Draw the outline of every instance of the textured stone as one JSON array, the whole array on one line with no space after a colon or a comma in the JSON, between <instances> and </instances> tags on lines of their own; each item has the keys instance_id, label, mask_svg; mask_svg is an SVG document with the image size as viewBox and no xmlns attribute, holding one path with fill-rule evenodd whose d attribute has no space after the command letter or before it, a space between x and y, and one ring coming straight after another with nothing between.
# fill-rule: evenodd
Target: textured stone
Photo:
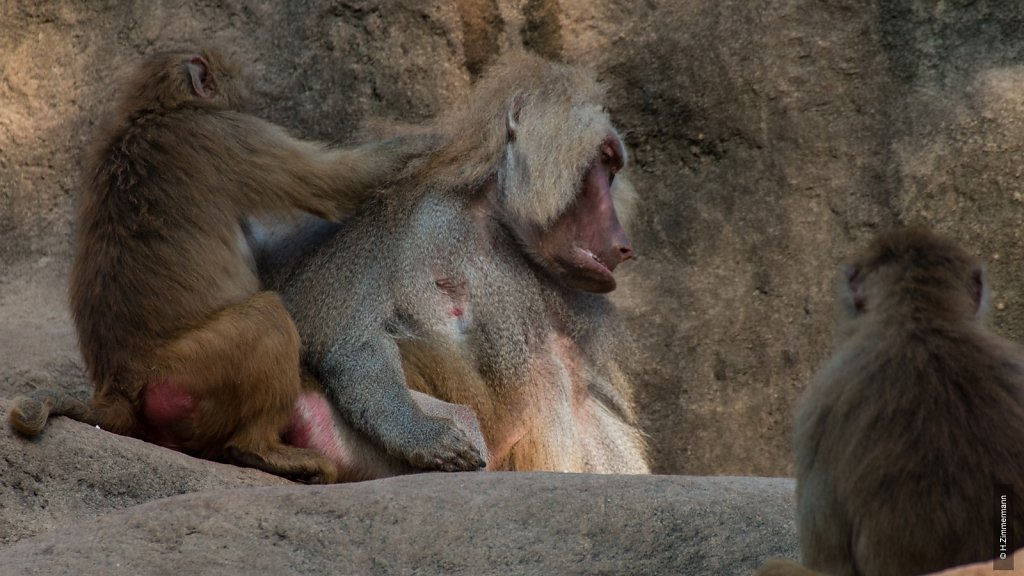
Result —
<instances>
[{"instance_id":1,"label":"textured stone","mask_svg":"<svg viewBox=\"0 0 1024 576\"><path fill-rule=\"evenodd\" d=\"M418 475L356 484L321 487L304 486L219 490L164 499L23 541L0 552L0 572L15 574L106 576L148 574L444 574L451 575L522 574L749 574L767 556L795 555L795 529L791 516L792 482L779 479L594 476L545 473L462 473Z\"/></svg>"},{"instance_id":2,"label":"textured stone","mask_svg":"<svg viewBox=\"0 0 1024 576\"><path fill-rule=\"evenodd\" d=\"M74 523L86 525L108 512L170 496L200 491L249 486L292 484L287 480L254 470L200 460L141 441L112 434L62 417L53 419L40 438L30 440L15 434L5 422L10 403L0 401L4 422L0 432L0 548L28 537Z\"/></svg>"},{"instance_id":3,"label":"textured stone","mask_svg":"<svg viewBox=\"0 0 1024 576\"><path fill-rule=\"evenodd\" d=\"M1013 568L1009 569L1004 563L1001 563L1000 569L996 569L993 561L988 561L950 569L935 574L934 576L1006 576L1012 574L1024 574L1024 547L1013 554L1012 559L1012 564Z\"/></svg>"}]
</instances>

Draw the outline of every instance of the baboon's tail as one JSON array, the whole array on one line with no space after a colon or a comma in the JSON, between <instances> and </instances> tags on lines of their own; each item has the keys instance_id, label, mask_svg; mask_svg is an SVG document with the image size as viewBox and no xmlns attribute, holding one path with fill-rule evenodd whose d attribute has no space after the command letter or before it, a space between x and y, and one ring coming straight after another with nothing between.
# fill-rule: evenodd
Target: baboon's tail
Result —
<instances>
[{"instance_id":1,"label":"baboon's tail","mask_svg":"<svg viewBox=\"0 0 1024 576\"><path fill-rule=\"evenodd\" d=\"M20 433L29 436L35 436L42 432L50 415L64 415L79 421L94 425L104 426L105 420L102 416L101 412L88 403L65 391L57 390L36 390L29 395L16 398L10 412L10 421L13 428Z\"/></svg>"}]
</instances>

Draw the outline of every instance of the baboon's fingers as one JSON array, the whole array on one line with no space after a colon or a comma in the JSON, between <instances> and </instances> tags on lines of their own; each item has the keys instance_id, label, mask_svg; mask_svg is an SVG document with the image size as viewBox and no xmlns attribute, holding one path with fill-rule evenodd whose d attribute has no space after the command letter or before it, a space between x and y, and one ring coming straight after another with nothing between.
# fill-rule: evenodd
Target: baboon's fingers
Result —
<instances>
[{"instance_id":1,"label":"baboon's fingers","mask_svg":"<svg viewBox=\"0 0 1024 576\"><path fill-rule=\"evenodd\" d=\"M486 467L486 460L482 457L481 452L468 435L458 428L448 418L432 418L428 419L436 428L431 436L433 440L418 448L411 451L408 460L416 468L449 472L478 470Z\"/></svg>"}]
</instances>

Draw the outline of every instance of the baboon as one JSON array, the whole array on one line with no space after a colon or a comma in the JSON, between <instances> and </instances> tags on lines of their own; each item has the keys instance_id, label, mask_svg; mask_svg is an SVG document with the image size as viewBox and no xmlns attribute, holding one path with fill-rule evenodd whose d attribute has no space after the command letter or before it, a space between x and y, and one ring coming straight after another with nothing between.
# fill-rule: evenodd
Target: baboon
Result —
<instances>
[{"instance_id":1,"label":"baboon","mask_svg":"<svg viewBox=\"0 0 1024 576\"><path fill-rule=\"evenodd\" d=\"M470 406L479 418L489 454L487 469L648 473L643 436L636 428L631 387L620 365L631 344L605 294L616 288L614 269L634 255L618 213L628 214L634 194L623 174L627 151L601 104L605 90L589 71L514 52L506 55L478 81L468 103L418 128L436 138L436 147L415 162L319 245L290 265L269 266L265 281L281 293L303 340L303 362L343 420L392 455L417 464L436 445L462 445L471 456L475 450L449 419L425 416L410 397L410 388L449 402ZM451 465L471 469L484 461L468 456Z\"/></svg>"},{"instance_id":2,"label":"baboon","mask_svg":"<svg viewBox=\"0 0 1024 576\"><path fill-rule=\"evenodd\" d=\"M65 414L116 433L138 437L205 458L228 461L311 482L329 482L337 476L334 463L314 451L283 445L280 438L293 414L300 391L299 337L278 295L262 289L241 227L246 218L307 212L329 219L347 215L423 145L413 138L401 138L345 149L295 139L279 127L244 112L247 88L239 66L219 53L199 51L161 53L148 58L127 82L87 156L77 222L76 246L70 280L70 304L85 365L96 389L88 405L64 393L43 390L17 401L9 417L14 428L27 435L39 434L50 414Z\"/></svg>"},{"instance_id":3,"label":"baboon","mask_svg":"<svg viewBox=\"0 0 1024 576\"><path fill-rule=\"evenodd\" d=\"M953 242L918 227L883 234L843 272L841 344L831 360L809 385L797 409L795 435L798 513L803 566L776 559L760 569L761 576L824 573L835 575L920 575L997 556L997 508L1003 484L1018 492L1024 488L1024 356L1017 346L992 333L983 320L987 290L981 265ZM1024 511L1011 503L1007 523L1011 533L1024 534Z\"/></svg>"}]
</instances>

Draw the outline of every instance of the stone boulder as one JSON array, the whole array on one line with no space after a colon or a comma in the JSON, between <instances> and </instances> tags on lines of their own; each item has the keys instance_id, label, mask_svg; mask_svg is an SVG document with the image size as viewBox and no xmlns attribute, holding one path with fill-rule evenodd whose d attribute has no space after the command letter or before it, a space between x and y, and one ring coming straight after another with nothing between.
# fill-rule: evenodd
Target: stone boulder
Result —
<instances>
[{"instance_id":1,"label":"stone boulder","mask_svg":"<svg viewBox=\"0 0 1024 576\"><path fill-rule=\"evenodd\" d=\"M221 489L157 500L25 540L0 551L0 565L5 573L81 576L152 574L445 574L449 575L522 574L748 574L767 557L796 555L795 525L791 516L792 483L781 479L656 476L608 476L544 473L436 473L345 485Z\"/></svg>"},{"instance_id":2,"label":"stone boulder","mask_svg":"<svg viewBox=\"0 0 1024 576\"><path fill-rule=\"evenodd\" d=\"M292 484L287 480L255 470L200 460L138 440L116 435L62 417L54 418L37 439L27 439L13 432L6 422L10 402L0 400L4 420L0 437L0 549L25 538L77 523L87 526L106 513L174 495L210 490L254 486L277 486Z\"/></svg>"},{"instance_id":3,"label":"stone boulder","mask_svg":"<svg viewBox=\"0 0 1024 576\"><path fill-rule=\"evenodd\" d=\"M1010 574L1024 574L1024 547L1013 554L1012 559L1012 570L1006 566L1002 566L997 570L993 562L989 561L977 563L962 567L954 568L937 573L933 576L1004 576Z\"/></svg>"}]
</instances>

